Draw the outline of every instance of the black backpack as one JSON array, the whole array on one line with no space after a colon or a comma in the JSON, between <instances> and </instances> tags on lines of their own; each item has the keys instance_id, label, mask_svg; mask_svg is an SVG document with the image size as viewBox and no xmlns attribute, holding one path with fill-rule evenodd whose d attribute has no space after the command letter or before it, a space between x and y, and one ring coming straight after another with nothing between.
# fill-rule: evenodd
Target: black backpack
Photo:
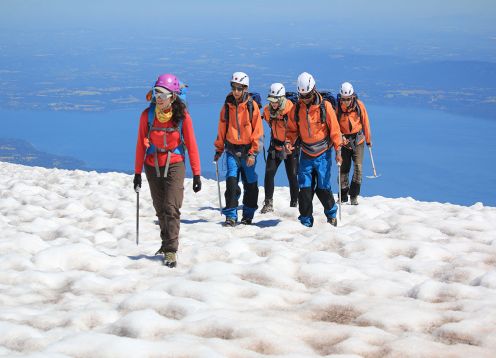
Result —
<instances>
[{"instance_id":1,"label":"black backpack","mask_svg":"<svg viewBox=\"0 0 496 358\"><path fill-rule=\"evenodd\" d=\"M326 114L325 101L329 102L334 110L336 110L337 104L335 96L333 95L331 91L327 91L323 90L318 92L322 97L322 101L320 105L320 115L321 123L326 122ZM298 125L299 119L299 108L300 108L298 100L298 94L294 92L286 92L286 98L290 100L296 106L295 111L295 121Z\"/></svg>"},{"instance_id":2,"label":"black backpack","mask_svg":"<svg viewBox=\"0 0 496 358\"><path fill-rule=\"evenodd\" d=\"M248 109L250 120L251 122L253 115L253 100L257 104L259 109L262 109L262 105L261 98L260 94L256 92L249 92L248 95L247 109ZM228 128L229 119L229 115L228 98L233 94L229 94L226 98L224 105L225 107L225 111L224 116L226 123L226 128Z\"/></svg>"}]
</instances>

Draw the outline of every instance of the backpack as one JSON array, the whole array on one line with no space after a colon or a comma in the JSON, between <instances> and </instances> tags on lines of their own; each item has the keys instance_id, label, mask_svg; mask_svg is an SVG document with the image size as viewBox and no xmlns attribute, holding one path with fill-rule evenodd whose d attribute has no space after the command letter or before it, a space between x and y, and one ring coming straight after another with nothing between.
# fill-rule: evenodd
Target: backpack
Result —
<instances>
[{"instance_id":1,"label":"backpack","mask_svg":"<svg viewBox=\"0 0 496 358\"><path fill-rule=\"evenodd\" d=\"M257 104L259 109L262 109L262 103L260 94L257 92L249 92L248 95L247 108L249 113L250 121L250 123L253 117L253 100ZM228 128L229 120L229 109L227 99L230 95L228 95L224 104L225 108L224 113L225 111L224 116L226 123L226 128Z\"/></svg>"},{"instance_id":2,"label":"backpack","mask_svg":"<svg viewBox=\"0 0 496 358\"><path fill-rule=\"evenodd\" d=\"M179 97L183 102L186 106L187 107L188 107L187 100L187 90L189 86L181 81L179 81L180 85L180 91L178 95Z\"/></svg>"},{"instance_id":3,"label":"backpack","mask_svg":"<svg viewBox=\"0 0 496 358\"><path fill-rule=\"evenodd\" d=\"M326 122L326 114L325 101L329 102L334 110L336 109L337 105L336 99L333 94L329 91L321 91L317 92L322 96L322 101L320 105L320 115L321 123ZM295 106L295 121L298 125L299 119L299 110L300 108L298 100L298 94L294 92L286 92L286 98L290 100Z\"/></svg>"},{"instance_id":4,"label":"backpack","mask_svg":"<svg viewBox=\"0 0 496 358\"><path fill-rule=\"evenodd\" d=\"M289 92L287 91L285 95L285 97L289 100L294 104L296 104L298 101L298 94L295 92Z\"/></svg>"},{"instance_id":5,"label":"backpack","mask_svg":"<svg viewBox=\"0 0 496 358\"><path fill-rule=\"evenodd\" d=\"M157 131L172 132L178 131L180 134L180 144L174 150L170 151L175 154L185 155L185 148L183 134L182 130L183 120L180 121L177 127L162 128L154 127L153 126L155 115L155 103L151 103L149 107L148 118L148 128L147 137L150 144L146 151L146 155L157 153L157 151L161 152L163 150L157 150L157 148L150 140L150 134L153 130Z\"/></svg>"},{"instance_id":6,"label":"backpack","mask_svg":"<svg viewBox=\"0 0 496 358\"><path fill-rule=\"evenodd\" d=\"M149 146L146 150L145 156L150 154L154 154L155 168L157 177L160 177L160 171L158 161L158 153L166 153L168 152L176 154L182 155L185 162L186 158L185 154L186 148L184 142L183 132L182 128L183 124L183 120L180 121L177 127L170 127L166 128L158 127L153 127L153 124L155 116L155 103L151 103L149 107L148 118L148 128L147 137ZM172 150L168 150L156 147L150 140L150 134L153 130L157 131L170 132L178 131L180 134L180 143L176 148ZM171 156L168 154L166 164L164 172L164 177L167 177L168 173L169 165ZM164 141L167 139L164 135ZM164 144L166 145L166 141Z\"/></svg>"}]
</instances>

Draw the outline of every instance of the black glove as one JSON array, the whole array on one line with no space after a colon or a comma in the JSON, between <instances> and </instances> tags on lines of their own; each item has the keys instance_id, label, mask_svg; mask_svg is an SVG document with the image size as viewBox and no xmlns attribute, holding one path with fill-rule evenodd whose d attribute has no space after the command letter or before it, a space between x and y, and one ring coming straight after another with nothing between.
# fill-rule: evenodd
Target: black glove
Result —
<instances>
[{"instance_id":1,"label":"black glove","mask_svg":"<svg viewBox=\"0 0 496 358\"><path fill-rule=\"evenodd\" d=\"M201 183L200 175L194 175L193 180L193 190L195 193L200 191L201 189L202 184Z\"/></svg>"},{"instance_id":2,"label":"black glove","mask_svg":"<svg viewBox=\"0 0 496 358\"><path fill-rule=\"evenodd\" d=\"M134 188L135 192L138 192L141 187L142 181L141 174L135 174L134 176L133 185L134 183Z\"/></svg>"},{"instance_id":3,"label":"black glove","mask_svg":"<svg viewBox=\"0 0 496 358\"><path fill-rule=\"evenodd\" d=\"M221 156L222 154L222 152L215 152L214 158L214 162L217 162Z\"/></svg>"}]
</instances>

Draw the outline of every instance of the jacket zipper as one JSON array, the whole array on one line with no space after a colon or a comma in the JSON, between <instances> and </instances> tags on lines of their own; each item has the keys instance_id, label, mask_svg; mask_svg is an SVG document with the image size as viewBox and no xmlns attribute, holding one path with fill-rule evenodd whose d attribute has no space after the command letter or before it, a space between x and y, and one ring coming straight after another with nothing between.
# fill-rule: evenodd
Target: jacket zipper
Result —
<instances>
[{"instance_id":1,"label":"jacket zipper","mask_svg":"<svg viewBox=\"0 0 496 358\"><path fill-rule=\"evenodd\" d=\"M311 138L312 137L310 125L309 116L309 108L310 107L306 106L306 118L308 130L308 136Z\"/></svg>"},{"instance_id":2,"label":"jacket zipper","mask_svg":"<svg viewBox=\"0 0 496 358\"><path fill-rule=\"evenodd\" d=\"M238 115L238 104L236 101L235 107L236 117L235 115L236 120L238 135L238 140L241 140L240 131L240 127Z\"/></svg>"}]
</instances>

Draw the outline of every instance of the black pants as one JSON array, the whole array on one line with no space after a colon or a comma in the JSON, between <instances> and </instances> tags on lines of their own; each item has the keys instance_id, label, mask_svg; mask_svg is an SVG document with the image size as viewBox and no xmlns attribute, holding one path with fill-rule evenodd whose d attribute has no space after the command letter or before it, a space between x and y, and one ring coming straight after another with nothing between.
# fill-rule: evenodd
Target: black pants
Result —
<instances>
[{"instance_id":1,"label":"black pants","mask_svg":"<svg viewBox=\"0 0 496 358\"><path fill-rule=\"evenodd\" d=\"M265 190L265 200L273 198L274 188L274 179L278 168L282 161L277 155L272 155L274 148L270 146L268 153L269 153L266 164L264 184ZM290 198L291 202L296 202L298 197L298 184L297 175L299 159L298 154L295 149L292 154L287 157L284 161L286 173L288 179L290 191Z\"/></svg>"}]
</instances>

